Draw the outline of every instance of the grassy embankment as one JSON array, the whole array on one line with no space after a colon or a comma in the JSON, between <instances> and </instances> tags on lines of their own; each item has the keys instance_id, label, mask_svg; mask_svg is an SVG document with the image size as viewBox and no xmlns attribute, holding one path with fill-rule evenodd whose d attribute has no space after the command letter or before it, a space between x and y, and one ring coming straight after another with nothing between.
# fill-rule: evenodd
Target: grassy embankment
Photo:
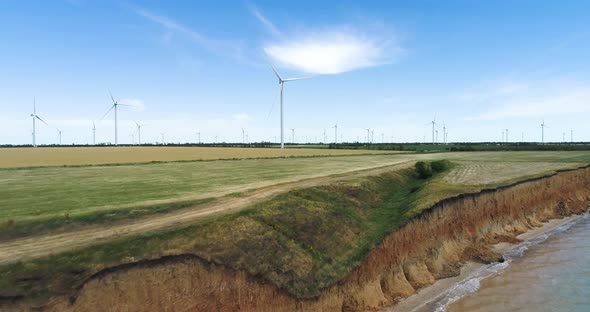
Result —
<instances>
[{"instance_id":1,"label":"grassy embankment","mask_svg":"<svg viewBox=\"0 0 590 312\"><path fill-rule=\"evenodd\" d=\"M408 219L426 185L440 176L437 172L432 178L420 179L412 168L320 187L295 190L260 203L238 213L204 221L184 228L158 233L151 233L138 237L104 244L81 250L8 265L0 267L0 295L5 297L12 296L22 296L42 301L46 298L57 294L70 293L91 275L102 269L140 259L154 259L165 255L190 254L240 270L245 270L256 276L273 283L300 297L311 297L319 294L320 290L341 279L363 260L364 256L380 242L385 235L405 223Z\"/></svg>"}]
</instances>

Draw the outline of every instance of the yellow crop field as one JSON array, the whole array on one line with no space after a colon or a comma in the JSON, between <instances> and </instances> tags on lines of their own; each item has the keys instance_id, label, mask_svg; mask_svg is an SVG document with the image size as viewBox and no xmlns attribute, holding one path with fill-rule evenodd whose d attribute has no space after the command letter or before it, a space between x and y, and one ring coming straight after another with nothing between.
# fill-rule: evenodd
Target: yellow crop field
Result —
<instances>
[{"instance_id":1,"label":"yellow crop field","mask_svg":"<svg viewBox=\"0 0 590 312\"><path fill-rule=\"evenodd\" d=\"M130 163L143 163L159 161L179 161L202 160L229 159L267 158L316 156L328 156L374 154L390 154L396 152L388 151L344 150L318 149L304 148L298 149L290 148L282 150L277 148L234 148L212 147L155 147L71 147L41 148L10 148L0 149L0 168L32 167L47 166L61 166Z\"/></svg>"}]
</instances>

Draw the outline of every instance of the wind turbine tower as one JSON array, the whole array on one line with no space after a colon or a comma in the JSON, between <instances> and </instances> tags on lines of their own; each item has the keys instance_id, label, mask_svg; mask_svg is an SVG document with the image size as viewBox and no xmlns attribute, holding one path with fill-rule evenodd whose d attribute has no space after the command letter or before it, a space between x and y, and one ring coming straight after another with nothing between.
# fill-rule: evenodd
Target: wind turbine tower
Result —
<instances>
[{"instance_id":1,"label":"wind turbine tower","mask_svg":"<svg viewBox=\"0 0 590 312\"><path fill-rule=\"evenodd\" d=\"M271 65L271 67L273 71L278 79L280 87L280 115L281 137L281 148L284 148L284 122L283 103L283 93L284 83L290 81L301 80L309 78L310 77L294 78L282 78L275 68Z\"/></svg>"},{"instance_id":2,"label":"wind turbine tower","mask_svg":"<svg viewBox=\"0 0 590 312\"><path fill-rule=\"evenodd\" d=\"M165 144L164 137L165 133L161 132L163 133L159 133L161 134L161 138L162 144L163 146Z\"/></svg>"},{"instance_id":3,"label":"wind turbine tower","mask_svg":"<svg viewBox=\"0 0 590 312\"><path fill-rule=\"evenodd\" d=\"M145 124L140 124L135 121L134 121L137 126L138 136L138 144L141 145L141 127L145 126Z\"/></svg>"},{"instance_id":4,"label":"wind turbine tower","mask_svg":"<svg viewBox=\"0 0 590 312\"><path fill-rule=\"evenodd\" d=\"M63 131L57 128L58 133L59 137L59 145L62 145L62 133Z\"/></svg>"},{"instance_id":5,"label":"wind turbine tower","mask_svg":"<svg viewBox=\"0 0 590 312\"><path fill-rule=\"evenodd\" d=\"M370 144L370 129L368 128L366 129L367 133L367 143Z\"/></svg>"},{"instance_id":6,"label":"wind turbine tower","mask_svg":"<svg viewBox=\"0 0 590 312\"><path fill-rule=\"evenodd\" d=\"M434 117L434 119L430 122L426 124L432 124L432 142L434 145L436 141L435 140L435 133L436 117L436 113Z\"/></svg>"},{"instance_id":7,"label":"wind turbine tower","mask_svg":"<svg viewBox=\"0 0 590 312\"><path fill-rule=\"evenodd\" d=\"M508 135L509 133L509 129L505 129L505 134L506 132L505 139L506 143L510 142L509 141L509 137Z\"/></svg>"},{"instance_id":8,"label":"wind turbine tower","mask_svg":"<svg viewBox=\"0 0 590 312\"><path fill-rule=\"evenodd\" d=\"M93 135L93 145L96 145L96 130L95 123L93 120L93 129L92 127Z\"/></svg>"},{"instance_id":9,"label":"wind turbine tower","mask_svg":"<svg viewBox=\"0 0 590 312\"><path fill-rule=\"evenodd\" d=\"M106 113L102 116L100 120L102 120L107 116L110 111L114 109L115 130L115 145L118 145L118 129L117 110L118 106L131 106L126 104L122 104L115 100L111 93L109 92L113 104Z\"/></svg>"},{"instance_id":10,"label":"wind turbine tower","mask_svg":"<svg viewBox=\"0 0 590 312\"><path fill-rule=\"evenodd\" d=\"M541 126L542 132L542 142L540 143L544 143L544 130L547 126L548 127L545 123L543 119Z\"/></svg>"},{"instance_id":11,"label":"wind turbine tower","mask_svg":"<svg viewBox=\"0 0 590 312\"><path fill-rule=\"evenodd\" d=\"M36 140L36 119L38 119L42 122L47 125L47 123L36 114L36 101L34 97L33 113L30 115L32 118L32 143L33 147L37 147Z\"/></svg>"},{"instance_id":12,"label":"wind turbine tower","mask_svg":"<svg viewBox=\"0 0 590 312\"><path fill-rule=\"evenodd\" d=\"M573 130L570 130L570 140L572 144L573 142Z\"/></svg>"},{"instance_id":13,"label":"wind turbine tower","mask_svg":"<svg viewBox=\"0 0 590 312\"><path fill-rule=\"evenodd\" d=\"M296 143L293 141L295 141L294 138L294 130L296 129L292 128L290 129L292 133L292 144Z\"/></svg>"},{"instance_id":14,"label":"wind turbine tower","mask_svg":"<svg viewBox=\"0 0 590 312\"><path fill-rule=\"evenodd\" d=\"M337 133L338 126L336 123L332 128L336 129L335 130L335 144L337 144L337 135L338 131Z\"/></svg>"},{"instance_id":15,"label":"wind turbine tower","mask_svg":"<svg viewBox=\"0 0 590 312\"><path fill-rule=\"evenodd\" d=\"M197 139L198 137L197 143L200 144L201 142L201 138L200 137L201 133L199 132L195 133L197 134Z\"/></svg>"}]
</instances>

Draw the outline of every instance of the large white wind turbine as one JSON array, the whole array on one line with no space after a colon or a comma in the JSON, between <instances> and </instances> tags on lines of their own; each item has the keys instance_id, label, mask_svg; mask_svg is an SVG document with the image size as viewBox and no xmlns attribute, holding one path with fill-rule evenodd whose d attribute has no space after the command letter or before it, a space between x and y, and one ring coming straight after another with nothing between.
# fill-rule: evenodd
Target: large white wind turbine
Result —
<instances>
[{"instance_id":1,"label":"large white wind turbine","mask_svg":"<svg viewBox=\"0 0 590 312\"><path fill-rule=\"evenodd\" d=\"M283 92L284 84L285 82L299 80L307 79L310 77L290 78L282 78L275 68L271 64L271 67L273 71L278 79L280 87L280 115L281 137L281 148L284 148L284 123L283 102Z\"/></svg>"},{"instance_id":2,"label":"large white wind turbine","mask_svg":"<svg viewBox=\"0 0 590 312\"><path fill-rule=\"evenodd\" d=\"M370 129L368 128L366 129L367 133L367 143L369 144L371 143L370 136Z\"/></svg>"},{"instance_id":3,"label":"large white wind turbine","mask_svg":"<svg viewBox=\"0 0 590 312\"><path fill-rule=\"evenodd\" d=\"M141 127L145 126L147 124L140 124L136 121L134 121L137 126L138 136L138 144L141 145Z\"/></svg>"},{"instance_id":4,"label":"large white wind turbine","mask_svg":"<svg viewBox=\"0 0 590 312\"><path fill-rule=\"evenodd\" d=\"M110 111L114 109L115 130L115 145L119 144L118 143L118 138L117 125L118 127L117 120L117 107L121 105L126 106L132 106L130 105L124 104L117 102L109 91L109 93L113 104L106 113L102 116L100 120L102 120L107 116Z\"/></svg>"},{"instance_id":5,"label":"large white wind turbine","mask_svg":"<svg viewBox=\"0 0 590 312\"><path fill-rule=\"evenodd\" d=\"M32 117L32 141L33 147L37 147L36 140L36 119L38 119L45 124L48 125L45 121L38 116L36 112L36 100L34 97L33 113L29 115Z\"/></svg>"},{"instance_id":6,"label":"large white wind turbine","mask_svg":"<svg viewBox=\"0 0 590 312\"><path fill-rule=\"evenodd\" d=\"M332 128L336 129L335 130L335 139L334 143L337 144L337 138L338 130L338 126L336 123Z\"/></svg>"}]
</instances>

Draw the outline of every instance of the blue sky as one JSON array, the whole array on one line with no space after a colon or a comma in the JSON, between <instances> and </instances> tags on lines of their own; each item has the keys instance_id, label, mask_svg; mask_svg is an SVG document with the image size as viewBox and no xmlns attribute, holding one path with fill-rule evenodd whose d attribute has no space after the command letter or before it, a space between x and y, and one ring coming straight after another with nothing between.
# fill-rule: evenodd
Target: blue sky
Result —
<instances>
[{"instance_id":1,"label":"blue sky","mask_svg":"<svg viewBox=\"0 0 590 312\"><path fill-rule=\"evenodd\" d=\"M559 141L573 129L575 140L590 140L590 58L590 24L586 21L590 3L586 1L190 1L7 1L0 2L0 95L0 143L31 143L31 117L33 97L37 102L37 114L50 125L38 124L37 135L39 144L57 143L57 128L63 129L63 144L92 142L92 120L97 122L97 142L114 142L113 114L99 121L110 105L109 89L118 100L134 106L119 109L119 142L128 143L138 138L133 120L147 124L142 130L142 142L158 142L163 131L167 142L195 141L199 131L202 141L242 141L241 128L248 133L249 141L272 140L279 136L278 84L268 64L272 62L283 76L312 76L309 80L289 82L285 87L285 129L295 128L295 141L323 141L323 131L333 142L333 124L339 124L339 141L366 141L366 128L374 129L374 141L431 141L431 130L427 123L436 115L436 121L447 126L449 141L500 141L503 129L509 129L509 141L540 140L542 119L547 123L546 140Z\"/></svg>"}]
</instances>

